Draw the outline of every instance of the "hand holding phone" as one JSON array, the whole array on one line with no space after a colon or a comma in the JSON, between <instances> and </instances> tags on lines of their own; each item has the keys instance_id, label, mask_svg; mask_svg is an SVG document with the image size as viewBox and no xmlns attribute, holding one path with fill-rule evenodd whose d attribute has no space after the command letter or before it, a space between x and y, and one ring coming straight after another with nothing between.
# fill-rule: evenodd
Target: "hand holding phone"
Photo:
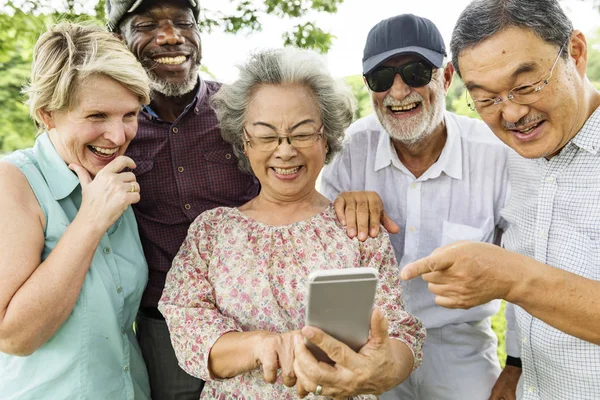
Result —
<instances>
[{"instance_id":1,"label":"hand holding phone","mask_svg":"<svg viewBox=\"0 0 600 400\"><path fill-rule=\"evenodd\" d=\"M346 344L355 351L359 351L369 338L370 319L375 297L377 285L377 269L368 267L356 268L314 271L309 275L308 296L308 301L306 309L306 325L317 327L336 339ZM317 360L326 362L333 363L323 351L305 339L305 343Z\"/></svg>"}]
</instances>

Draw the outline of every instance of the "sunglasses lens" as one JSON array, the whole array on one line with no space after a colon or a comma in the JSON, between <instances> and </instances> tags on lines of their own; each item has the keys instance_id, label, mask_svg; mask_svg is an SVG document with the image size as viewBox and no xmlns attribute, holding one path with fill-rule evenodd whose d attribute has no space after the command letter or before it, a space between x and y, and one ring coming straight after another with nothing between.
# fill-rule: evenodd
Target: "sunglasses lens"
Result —
<instances>
[{"instance_id":1,"label":"sunglasses lens","mask_svg":"<svg viewBox=\"0 0 600 400\"><path fill-rule=\"evenodd\" d=\"M370 89L374 92L384 92L391 88L393 84L396 72L395 68L391 67L384 67L375 70L365 75L366 81Z\"/></svg>"},{"instance_id":2,"label":"sunglasses lens","mask_svg":"<svg viewBox=\"0 0 600 400\"><path fill-rule=\"evenodd\" d=\"M364 75L368 86L374 92L384 92L388 90L392 87L396 73L400 75L405 84L411 87L421 87L427 85L431 80L433 67L426 63L420 61L416 61L397 67L384 67L378 68Z\"/></svg>"},{"instance_id":3,"label":"sunglasses lens","mask_svg":"<svg viewBox=\"0 0 600 400\"><path fill-rule=\"evenodd\" d=\"M415 62L406 64L401 67L400 74L403 80L408 86L413 87L421 87L427 85L431 81L432 73L432 68L431 66L421 62Z\"/></svg>"}]
</instances>

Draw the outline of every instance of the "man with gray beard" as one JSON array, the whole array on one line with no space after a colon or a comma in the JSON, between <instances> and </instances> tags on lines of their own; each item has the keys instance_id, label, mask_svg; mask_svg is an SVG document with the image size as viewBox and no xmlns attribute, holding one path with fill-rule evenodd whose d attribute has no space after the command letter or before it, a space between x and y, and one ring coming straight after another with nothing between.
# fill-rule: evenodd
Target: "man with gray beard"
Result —
<instances>
[{"instance_id":1,"label":"man with gray beard","mask_svg":"<svg viewBox=\"0 0 600 400\"><path fill-rule=\"evenodd\" d=\"M342 153L324 169L320 190L331 200L344 191L375 191L381 196L387 214L401 226L400 234L390 235L400 267L430 254L439 247L462 240L498 243L505 224L499 213L507 201L508 181L506 167L508 148L498 141L483 122L445 111L445 96L455 71L450 63L444 67L445 46L441 34L432 22L424 18L406 14L381 21L369 32L364 51L363 64L364 80L370 90L375 114L355 122L348 130L348 140ZM403 283L403 299L408 310L422 320L427 329L423 363L405 382L383 395L381 399L446 399L477 400L488 399L500 372L497 356L497 339L491 328L491 317L500 309L497 300L468 310L450 310L436 305L435 300L422 278ZM509 332L508 343L514 344L514 336Z\"/></svg>"},{"instance_id":2,"label":"man with gray beard","mask_svg":"<svg viewBox=\"0 0 600 400\"><path fill-rule=\"evenodd\" d=\"M223 140L215 113L208 101L220 87L220 83L203 80L198 73L201 57L200 31L198 25L200 6L196 0L107 0L107 24L109 29L120 34L151 77L151 103L138 114L138 133L126 152L136 163L135 174L140 185L141 199L134 209L145 254L149 268L149 281L144 293L136 321L138 338L149 373L152 399L198 400L204 382L187 374L178 364L165 320L157 307L171 263L186 236L189 225L203 211L219 206L238 206L255 197L259 190L259 184L255 177L241 172L231 145Z\"/></svg>"}]
</instances>

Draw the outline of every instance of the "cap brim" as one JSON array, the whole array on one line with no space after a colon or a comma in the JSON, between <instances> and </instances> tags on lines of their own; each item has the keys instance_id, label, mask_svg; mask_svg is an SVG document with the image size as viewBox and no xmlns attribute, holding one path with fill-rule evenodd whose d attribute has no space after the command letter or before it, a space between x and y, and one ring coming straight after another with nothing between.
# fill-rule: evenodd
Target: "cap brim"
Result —
<instances>
[{"instance_id":1,"label":"cap brim","mask_svg":"<svg viewBox=\"0 0 600 400\"><path fill-rule=\"evenodd\" d=\"M436 68L441 68L443 64L444 54L428 49L416 46L403 47L405 48L394 49L369 58L363 62L363 74L366 74L382 63L391 58L398 55L409 54L415 54L422 57Z\"/></svg>"}]
</instances>

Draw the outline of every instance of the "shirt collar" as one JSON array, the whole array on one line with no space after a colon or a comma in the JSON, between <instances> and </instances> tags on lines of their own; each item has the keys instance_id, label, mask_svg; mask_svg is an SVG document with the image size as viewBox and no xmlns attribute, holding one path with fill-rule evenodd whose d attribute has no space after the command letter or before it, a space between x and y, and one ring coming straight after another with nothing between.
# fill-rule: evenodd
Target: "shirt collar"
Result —
<instances>
[{"instance_id":1,"label":"shirt collar","mask_svg":"<svg viewBox=\"0 0 600 400\"><path fill-rule=\"evenodd\" d=\"M41 172L44 177L55 200L61 200L71 195L80 183L76 174L68 168L67 164L59 155L51 141L47 133L42 133L36 140L33 150Z\"/></svg>"},{"instance_id":2,"label":"shirt collar","mask_svg":"<svg viewBox=\"0 0 600 400\"><path fill-rule=\"evenodd\" d=\"M447 138L443 149L438 159L418 180L434 179L440 176L442 172L455 179L462 179L462 160L461 139L458 126L454 120L445 113L444 117L447 133ZM377 149L376 159L374 167L375 171L385 168L391 164L405 173L410 174L408 170L400 161L394 147L390 136L379 122L382 133L379 138Z\"/></svg>"},{"instance_id":3,"label":"shirt collar","mask_svg":"<svg viewBox=\"0 0 600 400\"><path fill-rule=\"evenodd\" d=\"M598 153L600 149L600 134L598 133L600 126L600 106L594 112L587 120L576 136L572 139L572 143L584 150L594 155Z\"/></svg>"}]
</instances>

